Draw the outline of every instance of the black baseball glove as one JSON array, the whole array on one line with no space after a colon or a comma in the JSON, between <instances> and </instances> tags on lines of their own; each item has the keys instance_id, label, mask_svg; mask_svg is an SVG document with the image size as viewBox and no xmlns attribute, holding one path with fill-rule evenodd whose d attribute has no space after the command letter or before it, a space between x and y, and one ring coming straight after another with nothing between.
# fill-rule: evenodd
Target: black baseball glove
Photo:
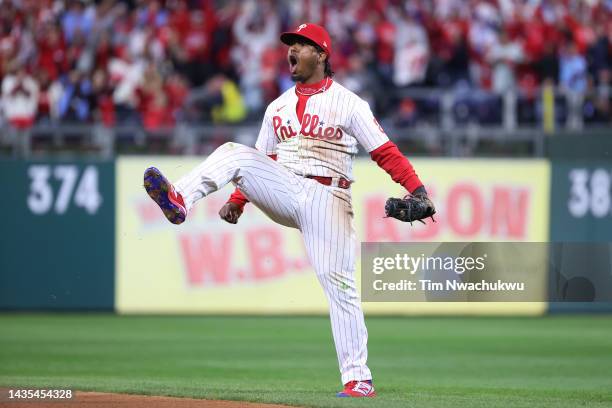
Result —
<instances>
[{"instance_id":1,"label":"black baseball glove","mask_svg":"<svg viewBox=\"0 0 612 408\"><path fill-rule=\"evenodd\" d=\"M385 211L387 217L392 217L404 222L409 222L418 221L425 223L423 219L430 217L435 222L433 215L436 213L434 205L428 197L426 192L422 188L417 190L412 194L407 194L403 199L395 198L390 198L386 200Z\"/></svg>"}]
</instances>

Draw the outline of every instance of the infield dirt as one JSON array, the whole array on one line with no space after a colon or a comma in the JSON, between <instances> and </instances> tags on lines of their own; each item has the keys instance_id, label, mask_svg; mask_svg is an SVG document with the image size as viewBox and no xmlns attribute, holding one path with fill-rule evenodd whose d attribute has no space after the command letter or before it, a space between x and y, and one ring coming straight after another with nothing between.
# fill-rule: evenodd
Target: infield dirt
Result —
<instances>
[{"instance_id":1,"label":"infield dirt","mask_svg":"<svg viewBox=\"0 0 612 408\"><path fill-rule=\"evenodd\" d=\"M4 404L0 403L0 407L5 406L12 408L56 408L63 407L110 408L290 408L286 405L278 405L236 401L205 400L199 399L150 396L107 393L91 392L77 392L75 399L52 402L42 402L39 400L31 402L13 402Z\"/></svg>"}]
</instances>

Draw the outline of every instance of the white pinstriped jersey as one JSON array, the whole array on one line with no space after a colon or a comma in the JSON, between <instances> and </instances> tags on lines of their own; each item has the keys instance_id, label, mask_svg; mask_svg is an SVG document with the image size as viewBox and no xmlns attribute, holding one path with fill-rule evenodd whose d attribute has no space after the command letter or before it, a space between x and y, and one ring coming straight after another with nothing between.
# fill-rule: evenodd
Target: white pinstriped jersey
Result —
<instances>
[{"instance_id":1,"label":"white pinstriped jersey","mask_svg":"<svg viewBox=\"0 0 612 408\"><path fill-rule=\"evenodd\" d=\"M301 124L295 111L298 100L294 86L280 96L267 107L262 126L256 144L257 149L266 154L277 154L277 161L296 174L304 176L308 175L332 177L343 177L352 181L352 167L353 159L358 150L358 142L368 153L390 140L373 115L368 103L338 83L333 81L329 89L311 96L307 101Z\"/></svg>"}]
</instances>

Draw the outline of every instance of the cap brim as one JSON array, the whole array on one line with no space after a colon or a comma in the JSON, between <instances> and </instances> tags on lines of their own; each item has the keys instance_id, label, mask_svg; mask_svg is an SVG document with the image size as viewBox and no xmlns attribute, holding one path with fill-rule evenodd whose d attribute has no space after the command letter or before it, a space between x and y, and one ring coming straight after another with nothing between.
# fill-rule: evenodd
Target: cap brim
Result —
<instances>
[{"instance_id":1,"label":"cap brim","mask_svg":"<svg viewBox=\"0 0 612 408\"><path fill-rule=\"evenodd\" d=\"M294 33L292 32L288 32L286 33L282 33L280 39L281 37L281 42L282 42L287 45L292 45L301 40L303 41L305 40L310 43L316 45L318 44L309 38L303 35Z\"/></svg>"},{"instance_id":2,"label":"cap brim","mask_svg":"<svg viewBox=\"0 0 612 408\"><path fill-rule=\"evenodd\" d=\"M314 42L313 41L306 37L302 35L294 33L295 32L285 32L280 35L280 41L287 45L292 45L299 40L306 40L310 42Z\"/></svg>"}]
</instances>

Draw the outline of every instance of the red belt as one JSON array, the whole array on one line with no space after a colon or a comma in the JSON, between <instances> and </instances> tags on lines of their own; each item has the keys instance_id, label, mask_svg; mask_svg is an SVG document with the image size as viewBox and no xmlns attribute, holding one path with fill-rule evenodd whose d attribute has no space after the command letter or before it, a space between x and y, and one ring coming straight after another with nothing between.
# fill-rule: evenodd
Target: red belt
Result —
<instances>
[{"instance_id":1,"label":"red belt","mask_svg":"<svg viewBox=\"0 0 612 408\"><path fill-rule=\"evenodd\" d=\"M308 175L307 174L306 178L311 178L324 185L330 186L335 185L333 186L338 187L344 189L348 189L352 182L342 177L340 178L336 178L320 176ZM333 183L334 180L338 180L336 184Z\"/></svg>"}]
</instances>

